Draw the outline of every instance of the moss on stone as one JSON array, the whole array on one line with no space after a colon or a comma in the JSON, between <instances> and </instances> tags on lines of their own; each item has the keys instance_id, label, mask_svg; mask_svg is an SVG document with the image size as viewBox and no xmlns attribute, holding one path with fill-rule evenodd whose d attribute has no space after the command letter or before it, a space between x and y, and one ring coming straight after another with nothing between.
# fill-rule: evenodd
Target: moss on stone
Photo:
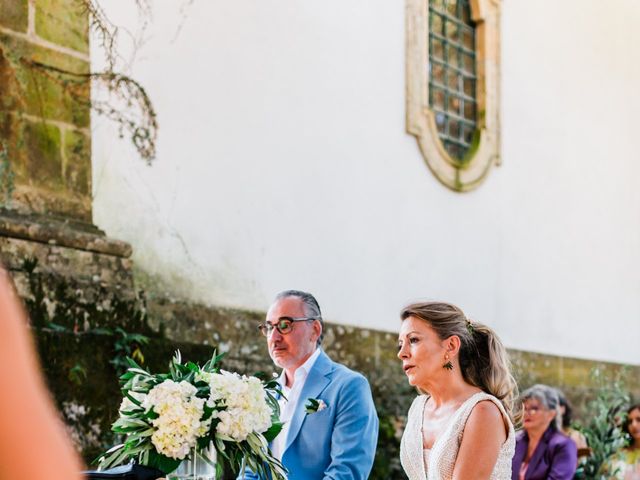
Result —
<instances>
[{"instance_id":1,"label":"moss on stone","mask_svg":"<svg viewBox=\"0 0 640 480\"><path fill-rule=\"evenodd\" d=\"M64 147L66 163L64 170L65 182L68 191L84 196L89 196L91 193L91 140L89 136L79 132L69 130L65 132Z\"/></svg>"},{"instance_id":2,"label":"moss on stone","mask_svg":"<svg viewBox=\"0 0 640 480\"><path fill-rule=\"evenodd\" d=\"M12 64L6 53L0 43L0 111L10 111L24 108L23 102L20 101L20 87Z\"/></svg>"},{"instance_id":3,"label":"moss on stone","mask_svg":"<svg viewBox=\"0 0 640 480\"><path fill-rule=\"evenodd\" d=\"M0 16L0 25L9 29L20 32L26 32L28 27L28 0L0 0L0 12L3 12Z\"/></svg>"},{"instance_id":4,"label":"moss on stone","mask_svg":"<svg viewBox=\"0 0 640 480\"><path fill-rule=\"evenodd\" d=\"M35 0L35 24L36 34L44 39L64 47L85 53L89 52L88 31L89 24L86 11L82 8L82 4L76 0Z\"/></svg>"},{"instance_id":5,"label":"moss on stone","mask_svg":"<svg viewBox=\"0 0 640 480\"><path fill-rule=\"evenodd\" d=\"M0 110L0 137L8 151L8 160L11 166L11 169L15 176L13 182L17 184L26 182L29 176L28 165L26 158L26 153L24 147L24 125L17 117L16 113Z\"/></svg>"},{"instance_id":6,"label":"moss on stone","mask_svg":"<svg viewBox=\"0 0 640 480\"><path fill-rule=\"evenodd\" d=\"M4 84L11 85L11 90L7 92L10 98L15 98L10 103L20 102L20 108L25 113L47 119L70 123L80 127L88 127L90 123L90 81L86 79L31 67L22 63L21 59L37 62L45 65L79 74L86 74L89 70L88 62L15 38L0 34L0 45L6 60L0 67L0 74ZM7 62L9 51L13 62ZM16 107L9 104L7 109Z\"/></svg>"},{"instance_id":7,"label":"moss on stone","mask_svg":"<svg viewBox=\"0 0 640 480\"><path fill-rule=\"evenodd\" d=\"M66 122L79 127L88 127L90 122L89 89L89 81L79 83L74 79L58 77L54 78L37 70L30 69L24 73L26 78L26 90L22 93L26 106L26 113L45 119ZM61 82L68 82L74 93L77 97L72 96Z\"/></svg>"},{"instance_id":8,"label":"moss on stone","mask_svg":"<svg viewBox=\"0 0 640 480\"><path fill-rule=\"evenodd\" d=\"M478 150L480 144L481 132L479 129L474 130L471 143L468 149L465 153L463 157L459 162L459 169L465 169L470 165L474 158Z\"/></svg>"},{"instance_id":9,"label":"moss on stone","mask_svg":"<svg viewBox=\"0 0 640 480\"><path fill-rule=\"evenodd\" d=\"M35 44L23 39L2 33L0 33L0 45L8 50L13 56L18 58L22 57L46 64L57 68L79 74L84 74L89 73L90 69L89 62L70 55Z\"/></svg>"},{"instance_id":10,"label":"moss on stone","mask_svg":"<svg viewBox=\"0 0 640 480\"><path fill-rule=\"evenodd\" d=\"M62 174L61 141L61 137L59 129L55 126L39 122L33 122L25 121L24 128L24 140L27 156L26 161L31 183L39 185L48 189L59 189L63 187Z\"/></svg>"}]
</instances>

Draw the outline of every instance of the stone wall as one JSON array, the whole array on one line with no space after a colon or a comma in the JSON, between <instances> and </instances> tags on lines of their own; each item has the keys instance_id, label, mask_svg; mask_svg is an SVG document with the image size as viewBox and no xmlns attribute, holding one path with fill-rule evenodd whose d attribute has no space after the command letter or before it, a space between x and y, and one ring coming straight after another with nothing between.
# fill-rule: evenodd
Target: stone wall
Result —
<instances>
[{"instance_id":1,"label":"stone wall","mask_svg":"<svg viewBox=\"0 0 640 480\"><path fill-rule=\"evenodd\" d=\"M7 147L6 162L15 176L11 182L15 188L10 206L21 211L55 214L91 222L91 187L90 84L85 76L89 70L88 18L78 0L0 0L0 113L0 139ZM0 184L5 191L7 186L0 177ZM4 168L1 175L6 176L8 171Z\"/></svg>"}]
</instances>

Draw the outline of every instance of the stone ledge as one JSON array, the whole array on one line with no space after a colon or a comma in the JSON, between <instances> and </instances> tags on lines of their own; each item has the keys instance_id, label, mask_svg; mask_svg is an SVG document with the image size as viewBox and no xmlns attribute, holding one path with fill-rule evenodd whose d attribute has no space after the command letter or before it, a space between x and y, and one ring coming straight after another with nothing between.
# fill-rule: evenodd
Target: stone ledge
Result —
<instances>
[{"instance_id":1,"label":"stone ledge","mask_svg":"<svg viewBox=\"0 0 640 480\"><path fill-rule=\"evenodd\" d=\"M32 241L50 245L54 245L127 258L132 255L132 247L127 242L108 238L103 232L93 225L74 221L69 219L60 219L34 214L21 214L0 209L0 236L4 236Z\"/></svg>"}]
</instances>

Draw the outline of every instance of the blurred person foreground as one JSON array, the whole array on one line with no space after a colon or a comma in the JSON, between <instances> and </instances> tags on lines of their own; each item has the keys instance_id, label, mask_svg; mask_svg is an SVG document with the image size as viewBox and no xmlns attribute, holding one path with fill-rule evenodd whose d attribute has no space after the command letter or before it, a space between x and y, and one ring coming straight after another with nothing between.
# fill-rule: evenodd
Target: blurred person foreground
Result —
<instances>
[{"instance_id":1,"label":"blurred person foreground","mask_svg":"<svg viewBox=\"0 0 640 480\"><path fill-rule=\"evenodd\" d=\"M0 374L4 387L0 402L0 480L23 479L80 480L81 462L69 439L44 383L28 327L28 322L19 298L6 271L2 268L0 275Z\"/></svg>"}]
</instances>

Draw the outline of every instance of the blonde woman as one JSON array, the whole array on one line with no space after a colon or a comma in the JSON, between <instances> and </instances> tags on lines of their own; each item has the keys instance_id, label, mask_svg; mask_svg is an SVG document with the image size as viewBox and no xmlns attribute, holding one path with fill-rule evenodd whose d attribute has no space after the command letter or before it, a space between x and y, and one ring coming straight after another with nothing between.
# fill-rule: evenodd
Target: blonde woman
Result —
<instances>
[{"instance_id":1,"label":"blonde woman","mask_svg":"<svg viewBox=\"0 0 640 480\"><path fill-rule=\"evenodd\" d=\"M402 324L399 336L398 355L409 382L422 393L414 401L409 411L407 424L401 443L401 462L409 480L490 479L507 480L511 478L511 462L515 445L515 435L511 415L512 402L517 395L517 387L509 369L506 351L497 336L490 328L469 320L461 309L451 304L440 302L423 302L407 306L401 313Z\"/></svg>"}]
</instances>

